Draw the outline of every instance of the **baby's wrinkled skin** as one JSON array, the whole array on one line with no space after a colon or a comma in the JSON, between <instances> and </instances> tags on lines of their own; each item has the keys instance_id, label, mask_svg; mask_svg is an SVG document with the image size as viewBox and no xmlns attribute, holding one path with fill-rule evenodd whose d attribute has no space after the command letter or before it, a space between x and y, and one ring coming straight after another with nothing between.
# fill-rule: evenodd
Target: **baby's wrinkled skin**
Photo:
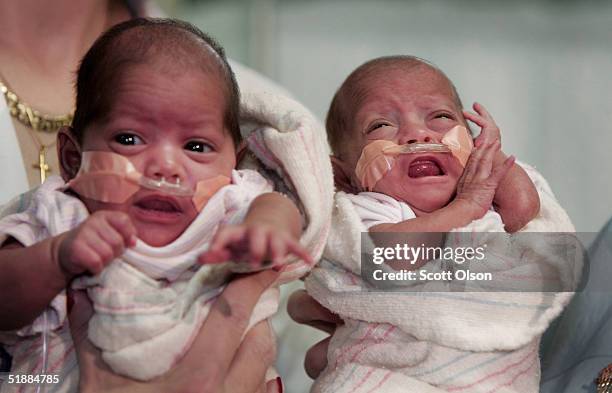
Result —
<instances>
[{"instance_id":1,"label":"baby's wrinkled skin","mask_svg":"<svg viewBox=\"0 0 612 393\"><path fill-rule=\"evenodd\" d=\"M419 142L440 142L446 133L456 126L467 127L467 119L481 127L481 132L475 141L475 147L465 169L451 153L424 153L399 155L390 171L374 186L373 191L390 196L409 205L418 218L443 210L442 217L431 217L427 220L413 220L403 231L437 231L444 232L468 223L483 216L493 205L501 215L508 231L518 230L534 217L539 209L537 192L524 171L514 163L514 157L506 157L501 151L500 132L492 118L481 104L474 104L475 113L463 110L452 85L444 74L425 63L404 67L399 64L386 67L383 72L370 72L360 82L360 94L350 116L352 123L346 133L345 143L333 159L338 186L346 191L356 193L364 190L355 173L355 168L364 147L374 140L386 139L400 145ZM525 199L512 204L510 198L513 189L522 189ZM371 230L392 230L388 225L383 224Z\"/></svg>"}]
</instances>

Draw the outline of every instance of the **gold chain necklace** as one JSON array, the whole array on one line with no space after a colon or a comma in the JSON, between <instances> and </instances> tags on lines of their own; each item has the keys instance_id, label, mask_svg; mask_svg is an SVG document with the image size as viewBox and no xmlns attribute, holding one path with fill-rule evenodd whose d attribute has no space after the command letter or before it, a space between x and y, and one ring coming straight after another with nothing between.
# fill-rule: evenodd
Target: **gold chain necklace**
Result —
<instances>
[{"instance_id":1,"label":"gold chain necklace","mask_svg":"<svg viewBox=\"0 0 612 393\"><path fill-rule=\"evenodd\" d=\"M597 393L612 393L612 363L605 368L601 371L596 381L597 385Z\"/></svg>"},{"instance_id":2,"label":"gold chain necklace","mask_svg":"<svg viewBox=\"0 0 612 393\"><path fill-rule=\"evenodd\" d=\"M0 90L5 97L10 114L14 118L27 127L35 131L40 132L55 133L60 127L70 125L73 118L73 114L57 115L51 115L43 114L33 108L20 100L18 96L14 92L10 90L8 86L0 80Z\"/></svg>"},{"instance_id":3,"label":"gold chain necklace","mask_svg":"<svg viewBox=\"0 0 612 393\"><path fill-rule=\"evenodd\" d=\"M56 116L43 114L21 101L17 95L9 89L7 85L0 80L0 91L4 95L10 115L17 120L27 128L28 132L37 146L39 157L38 163L33 164L34 168L39 170L41 184L45 181L47 174L51 169L47 162L46 157L47 149L54 145L56 141L46 145L36 136L35 132L43 132L51 134L57 132L60 127L70 125L74 116L70 114Z\"/></svg>"}]
</instances>

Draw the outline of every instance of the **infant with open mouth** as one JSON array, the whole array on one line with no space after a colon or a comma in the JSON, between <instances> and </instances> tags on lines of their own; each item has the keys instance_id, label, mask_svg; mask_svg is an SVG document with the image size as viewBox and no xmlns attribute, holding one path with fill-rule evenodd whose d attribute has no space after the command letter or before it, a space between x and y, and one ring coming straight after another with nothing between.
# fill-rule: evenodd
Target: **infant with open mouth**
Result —
<instances>
[{"instance_id":1,"label":"infant with open mouth","mask_svg":"<svg viewBox=\"0 0 612 393\"><path fill-rule=\"evenodd\" d=\"M34 194L26 210L0 220L0 266L16 279L3 302L14 304L12 321L4 321L1 340L8 344L13 358L12 373L60 375L60 383L49 388L49 392L76 392L78 388L78 367L66 316L66 286L86 288L95 312L89 323L88 337L102 353L102 358L116 373L140 380L150 380L165 373L179 361L189 348L212 305L234 273L276 267L286 273L304 262L286 265L293 255L312 264L310 255L300 243L303 222L300 212L290 198L273 191L272 184L255 170L236 170L241 136L239 124L240 100L237 82L220 45L194 26L175 20L135 19L116 25L99 38L85 56L78 70L76 109L73 125L59 130L58 143L62 177L50 177ZM263 294L251 318L251 327L273 315L278 304L278 288L272 287Z\"/></svg>"},{"instance_id":2,"label":"infant with open mouth","mask_svg":"<svg viewBox=\"0 0 612 393\"><path fill-rule=\"evenodd\" d=\"M519 230L539 213L539 200L535 187L523 169L501 151L500 132L492 118L482 105L474 104L475 113L464 111L454 85L441 71L424 61L410 57L388 57L367 62L352 73L335 95L327 117L328 136L332 149L336 184L341 190L360 195L354 199L398 206L408 213L398 224L380 220L368 220L365 225L375 231L444 232L464 226L481 217L491 208L500 214L507 231L512 232ZM473 147L466 120L472 121L483 128Z\"/></svg>"},{"instance_id":3,"label":"infant with open mouth","mask_svg":"<svg viewBox=\"0 0 612 393\"><path fill-rule=\"evenodd\" d=\"M388 277L407 277L400 283L377 284L364 260L370 240L379 249L391 249L401 239L411 247L432 248L448 245L457 236L447 236L451 232L463 232L470 235L475 247L481 239L496 239L492 234L531 230L573 232L573 226L543 178L530 167L516 164L513 156L507 156L501 151L500 132L492 117L482 105L474 103L474 112L464 110L454 85L444 73L426 61L412 56L391 56L368 61L350 74L335 94L327 116L326 126L331 149L337 194L331 234L322 260L306 279L306 289L322 305L340 316L345 323L337 328L329 344L327 367L315 382L313 392L440 392L455 391L478 392L537 392L539 384L538 344L542 331L569 300L571 294L497 292L452 293L453 279L442 282L410 282L416 269L443 272L453 268L436 257L407 263L393 258L371 269L385 269ZM549 261L544 257L524 266L526 275L538 280L541 267L561 260ZM487 264L503 270L506 262L485 247ZM481 133L474 139L467 125L468 120L480 127ZM573 271L574 264L561 262L558 268ZM532 309L538 303L543 310Z\"/></svg>"}]
</instances>

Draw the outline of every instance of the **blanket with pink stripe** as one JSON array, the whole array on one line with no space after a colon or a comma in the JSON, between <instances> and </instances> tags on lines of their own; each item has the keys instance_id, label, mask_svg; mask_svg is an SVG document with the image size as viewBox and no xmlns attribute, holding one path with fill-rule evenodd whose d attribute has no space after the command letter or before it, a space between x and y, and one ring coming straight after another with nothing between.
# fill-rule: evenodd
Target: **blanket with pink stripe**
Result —
<instances>
[{"instance_id":1,"label":"blanket with pink stripe","mask_svg":"<svg viewBox=\"0 0 612 393\"><path fill-rule=\"evenodd\" d=\"M493 288L484 288L481 282L463 284L463 292L450 291L455 281L398 282L392 291L375 290L360 276L362 245L361 235L368 232L362 220L366 215L356 196L338 192L332 222L332 231L325 250L323 260L306 279L306 288L317 301L343 318L345 324L337 329L329 345L327 367L312 387L313 392L355 393L380 392L495 392L536 393L539 388L540 367L538 353L540 337L550 323L569 301L579 280L582 264L582 253L567 255L524 236L514 246L531 256L520 264L505 257L501 216L492 211L465 227L454 230L446 236L446 245L488 245L484 265L470 264L470 270L494 271L494 276L507 281L520 276L518 289L529 281L531 292L518 290L503 292L495 290L495 280L489 284ZM540 194L541 210L538 216L524 228L524 232L561 232L570 234L558 238L576 242L573 225L541 175L535 169L524 165ZM421 268L433 272L445 271L449 265L432 260ZM405 213L399 208L388 217L388 222L401 222ZM555 291L534 291L534 283L545 289L551 279L558 284ZM388 205L381 212L389 215Z\"/></svg>"}]
</instances>

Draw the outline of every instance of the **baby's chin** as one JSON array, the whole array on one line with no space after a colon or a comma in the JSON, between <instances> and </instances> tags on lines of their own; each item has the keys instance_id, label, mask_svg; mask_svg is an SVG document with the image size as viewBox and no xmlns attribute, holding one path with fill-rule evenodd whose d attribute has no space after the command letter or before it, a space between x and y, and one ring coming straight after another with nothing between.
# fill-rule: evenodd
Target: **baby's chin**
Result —
<instances>
[{"instance_id":1,"label":"baby's chin","mask_svg":"<svg viewBox=\"0 0 612 393\"><path fill-rule=\"evenodd\" d=\"M413 184L409 181L403 181L399 187L397 187L398 182L387 187L383 184L379 188L380 182L376 187L375 191L383 193L407 204L417 213L430 213L445 207L451 201L455 191L455 184Z\"/></svg>"},{"instance_id":2,"label":"baby's chin","mask_svg":"<svg viewBox=\"0 0 612 393\"><path fill-rule=\"evenodd\" d=\"M138 228L138 224L136 225L139 239L148 245L152 247L162 247L167 245L171 243L177 239L183 231L174 231L166 229L161 228L157 228L157 230L153 230L150 227L146 230Z\"/></svg>"},{"instance_id":3,"label":"baby's chin","mask_svg":"<svg viewBox=\"0 0 612 393\"><path fill-rule=\"evenodd\" d=\"M420 198L408 197L402 198L402 201L409 205L415 212L415 214L419 215L419 213L431 213L440 209L446 206L451 200L451 196L447 195L437 195L430 198Z\"/></svg>"},{"instance_id":4,"label":"baby's chin","mask_svg":"<svg viewBox=\"0 0 612 393\"><path fill-rule=\"evenodd\" d=\"M155 247L162 247L172 243L182 235L195 218L187 214L180 215L175 219L165 220L167 219L160 220L150 219L150 217L143 216L131 210L129 213L136 230L138 238L150 246Z\"/></svg>"}]
</instances>

